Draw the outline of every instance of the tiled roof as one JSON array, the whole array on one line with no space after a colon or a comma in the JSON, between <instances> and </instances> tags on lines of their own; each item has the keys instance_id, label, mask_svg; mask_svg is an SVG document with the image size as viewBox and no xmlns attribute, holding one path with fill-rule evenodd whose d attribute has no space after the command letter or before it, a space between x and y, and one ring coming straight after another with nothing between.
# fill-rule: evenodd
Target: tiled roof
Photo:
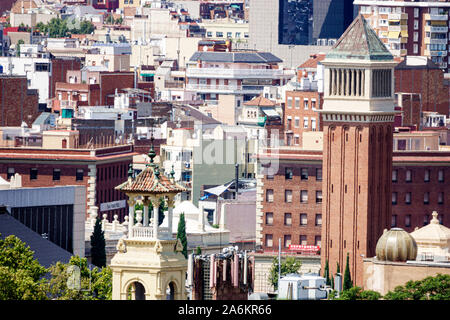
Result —
<instances>
[{"instance_id":1,"label":"tiled roof","mask_svg":"<svg viewBox=\"0 0 450 320\"><path fill-rule=\"evenodd\" d=\"M317 68L317 63L325 59L326 55L327 54L320 53L318 54L311 55L310 59L309 59L299 66L298 65L298 69L315 68L313 69Z\"/></svg>"},{"instance_id":2,"label":"tiled roof","mask_svg":"<svg viewBox=\"0 0 450 320\"><path fill-rule=\"evenodd\" d=\"M260 95L260 96L253 98L252 100L245 103L244 104L244 105L249 106L259 106L272 107L276 105L274 102Z\"/></svg>"},{"instance_id":3,"label":"tiled roof","mask_svg":"<svg viewBox=\"0 0 450 320\"><path fill-rule=\"evenodd\" d=\"M381 61L392 60L394 59L392 55L367 22L364 17L360 14L352 23L333 47L326 57L328 59L348 59L371 60Z\"/></svg>"},{"instance_id":4,"label":"tiled roof","mask_svg":"<svg viewBox=\"0 0 450 320\"><path fill-rule=\"evenodd\" d=\"M146 194L150 193L153 194L174 193L178 193L186 191L186 189L180 185L175 182L173 182L167 177L159 173L159 178L157 178L155 173L156 167L149 165L142 171L133 179L131 181L127 181L114 188L123 192L143 193Z\"/></svg>"}]
</instances>

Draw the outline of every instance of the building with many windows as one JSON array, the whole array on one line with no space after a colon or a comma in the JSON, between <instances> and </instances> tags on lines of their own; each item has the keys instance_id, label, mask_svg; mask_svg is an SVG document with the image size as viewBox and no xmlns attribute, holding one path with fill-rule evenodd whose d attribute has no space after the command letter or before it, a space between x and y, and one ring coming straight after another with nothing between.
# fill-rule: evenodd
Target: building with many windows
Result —
<instances>
[{"instance_id":1,"label":"building with many windows","mask_svg":"<svg viewBox=\"0 0 450 320\"><path fill-rule=\"evenodd\" d=\"M371 26L375 29L378 36L392 53L393 55L398 56L414 55L425 56L429 58L448 73L449 17L450 2L442 1L387 1L365 0L357 0L353 3L359 6L359 11L369 22Z\"/></svg>"}]
</instances>

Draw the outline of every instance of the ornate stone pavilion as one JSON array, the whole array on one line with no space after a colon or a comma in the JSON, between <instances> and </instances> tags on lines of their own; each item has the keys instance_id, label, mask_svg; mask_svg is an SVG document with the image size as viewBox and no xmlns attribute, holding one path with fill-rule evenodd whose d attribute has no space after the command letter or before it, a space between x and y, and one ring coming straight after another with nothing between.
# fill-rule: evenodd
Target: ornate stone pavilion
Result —
<instances>
[{"instance_id":1,"label":"ornate stone pavilion","mask_svg":"<svg viewBox=\"0 0 450 320\"><path fill-rule=\"evenodd\" d=\"M181 300L186 299L185 282L187 267L187 261L181 252L182 246L179 240L173 238L172 231L173 201L176 194L186 190L175 182L172 171L170 178L160 174L159 167L152 162L156 155L152 146L149 154L150 162L135 178L130 167L128 180L115 188L123 192L128 196L129 214L128 232L126 236L120 239L117 245L118 251L111 261L111 266L113 273L113 285L112 300L164 300L168 299ZM160 227L159 210L164 210L160 207L167 207L168 227ZM134 210L137 204L143 205L143 210Z\"/></svg>"}]
</instances>

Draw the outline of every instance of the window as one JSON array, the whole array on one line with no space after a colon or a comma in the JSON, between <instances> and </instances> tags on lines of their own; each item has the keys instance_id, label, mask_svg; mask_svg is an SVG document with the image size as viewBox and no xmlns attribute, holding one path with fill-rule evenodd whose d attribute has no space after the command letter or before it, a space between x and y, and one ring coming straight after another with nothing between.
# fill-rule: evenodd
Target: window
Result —
<instances>
[{"instance_id":1,"label":"window","mask_svg":"<svg viewBox=\"0 0 450 320\"><path fill-rule=\"evenodd\" d=\"M397 215L392 215L391 223L391 227L396 227L397 225Z\"/></svg>"},{"instance_id":2,"label":"window","mask_svg":"<svg viewBox=\"0 0 450 320\"><path fill-rule=\"evenodd\" d=\"M425 226L426 225L429 223L429 217L426 213L426 215L424 215L423 225Z\"/></svg>"},{"instance_id":3,"label":"window","mask_svg":"<svg viewBox=\"0 0 450 320\"><path fill-rule=\"evenodd\" d=\"M83 179L84 174L84 170L82 169L77 169L76 172L76 181L82 181Z\"/></svg>"},{"instance_id":4,"label":"window","mask_svg":"<svg viewBox=\"0 0 450 320\"><path fill-rule=\"evenodd\" d=\"M306 226L307 224L307 214L305 213L301 213L300 216L300 226Z\"/></svg>"},{"instance_id":5,"label":"window","mask_svg":"<svg viewBox=\"0 0 450 320\"><path fill-rule=\"evenodd\" d=\"M418 32L414 32L413 34L413 38L414 40L412 41L417 42L419 37L419 33Z\"/></svg>"},{"instance_id":6,"label":"window","mask_svg":"<svg viewBox=\"0 0 450 320\"><path fill-rule=\"evenodd\" d=\"M321 245L321 236L315 236L315 245L320 247Z\"/></svg>"},{"instance_id":7,"label":"window","mask_svg":"<svg viewBox=\"0 0 450 320\"><path fill-rule=\"evenodd\" d=\"M289 246L290 244L291 246L291 235L284 235L284 247L288 248Z\"/></svg>"},{"instance_id":8,"label":"window","mask_svg":"<svg viewBox=\"0 0 450 320\"><path fill-rule=\"evenodd\" d=\"M292 179L293 177L293 169L291 168L285 168L285 179Z\"/></svg>"},{"instance_id":9,"label":"window","mask_svg":"<svg viewBox=\"0 0 450 320\"><path fill-rule=\"evenodd\" d=\"M288 97L287 100L287 106L288 108L292 108L292 97Z\"/></svg>"},{"instance_id":10,"label":"window","mask_svg":"<svg viewBox=\"0 0 450 320\"><path fill-rule=\"evenodd\" d=\"M216 37L223 37L223 32L216 32Z\"/></svg>"},{"instance_id":11,"label":"window","mask_svg":"<svg viewBox=\"0 0 450 320\"><path fill-rule=\"evenodd\" d=\"M410 227L411 225L411 215L409 214L405 216L405 227Z\"/></svg>"},{"instance_id":12,"label":"window","mask_svg":"<svg viewBox=\"0 0 450 320\"><path fill-rule=\"evenodd\" d=\"M322 181L322 168L317 168L316 171L316 180L318 181Z\"/></svg>"},{"instance_id":13,"label":"window","mask_svg":"<svg viewBox=\"0 0 450 320\"><path fill-rule=\"evenodd\" d=\"M240 38L241 37L241 33L240 32L236 32L235 35L236 38Z\"/></svg>"},{"instance_id":14,"label":"window","mask_svg":"<svg viewBox=\"0 0 450 320\"><path fill-rule=\"evenodd\" d=\"M38 169L36 168L31 168L30 171L30 180L34 180L38 178Z\"/></svg>"},{"instance_id":15,"label":"window","mask_svg":"<svg viewBox=\"0 0 450 320\"><path fill-rule=\"evenodd\" d=\"M15 169L10 167L7 169L7 177L8 181L13 175L14 177L15 171Z\"/></svg>"},{"instance_id":16,"label":"window","mask_svg":"<svg viewBox=\"0 0 450 320\"><path fill-rule=\"evenodd\" d=\"M300 235L299 244L302 245L307 245L307 236L305 235Z\"/></svg>"},{"instance_id":17,"label":"window","mask_svg":"<svg viewBox=\"0 0 450 320\"><path fill-rule=\"evenodd\" d=\"M266 225L273 225L273 213L271 212L267 212L266 215L266 222L265 220Z\"/></svg>"},{"instance_id":18,"label":"window","mask_svg":"<svg viewBox=\"0 0 450 320\"><path fill-rule=\"evenodd\" d=\"M302 168L301 171L301 180L308 180L308 169L306 168Z\"/></svg>"},{"instance_id":19,"label":"window","mask_svg":"<svg viewBox=\"0 0 450 320\"><path fill-rule=\"evenodd\" d=\"M412 182L412 174L411 170L406 170L406 176L405 181L408 182Z\"/></svg>"},{"instance_id":20,"label":"window","mask_svg":"<svg viewBox=\"0 0 450 320\"><path fill-rule=\"evenodd\" d=\"M424 177L424 182L429 182L430 180L430 170L426 169L428 170L425 170Z\"/></svg>"},{"instance_id":21,"label":"window","mask_svg":"<svg viewBox=\"0 0 450 320\"><path fill-rule=\"evenodd\" d=\"M322 203L322 191L316 191L316 203Z\"/></svg>"},{"instance_id":22,"label":"window","mask_svg":"<svg viewBox=\"0 0 450 320\"><path fill-rule=\"evenodd\" d=\"M300 202L303 203L307 203L308 201L308 191L306 190L301 190L300 195Z\"/></svg>"},{"instance_id":23,"label":"window","mask_svg":"<svg viewBox=\"0 0 450 320\"><path fill-rule=\"evenodd\" d=\"M266 234L265 237L265 246L268 247L273 247L273 235L271 234Z\"/></svg>"},{"instance_id":24,"label":"window","mask_svg":"<svg viewBox=\"0 0 450 320\"><path fill-rule=\"evenodd\" d=\"M316 131L316 120L315 118L311 118L311 127L312 131Z\"/></svg>"},{"instance_id":25,"label":"window","mask_svg":"<svg viewBox=\"0 0 450 320\"><path fill-rule=\"evenodd\" d=\"M292 224L292 217L291 213L285 213L284 218L284 225L289 226L293 225Z\"/></svg>"},{"instance_id":26,"label":"window","mask_svg":"<svg viewBox=\"0 0 450 320\"><path fill-rule=\"evenodd\" d=\"M300 121L300 118L299 117L295 117L294 126L295 128L299 128L300 124L299 125Z\"/></svg>"},{"instance_id":27,"label":"window","mask_svg":"<svg viewBox=\"0 0 450 320\"><path fill-rule=\"evenodd\" d=\"M294 138L294 143L295 145L299 145L300 139L299 135L295 135Z\"/></svg>"},{"instance_id":28,"label":"window","mask_svg":"<svg viewBox=\"0 0 450 320\"><path fill-rule=\"evenodd\" d=\"M418 30L419 28L419 20L414 20L414 30Z\"/></svg>"},{"instance_id":29,"label":"window","mask_svg":"<svg viewBox=\"0 0 450 320\"><path fill-rule=\"evenodd\" d=\"M308 117L304 117L304 122L303 120L304 124L304 128L307 129L308 127L309 122Z\"/></svg>"},{"instance_id":30,"label":"window","mask_svg":"<svg viewBox=\"0 0 450 320\"><path fill-rule=\"evenodd\" d=\"M53 169L53 180L55 181L59 181L60 179L60 169Z\"/></svg>"},{"instance_id":31,"label":"window","mask_svg":"<svg viewBox=\"0 0 450 320\"><path fill-rule=\"evenodd\" d=\"M444 182L444 170L440 169L438 172L438 181L440 182Z\"/></svg>"},{"instance_id":32,"label":"window","mask_svg":"<svg viewBox=\"0 0 450 320\"><path fill-rule=\"evenodd\" d=\"M273 194L273 189L267 189L266 192L266 202L273 202L274 199Z\"/></svg>"},{"instance_id":33,"label":"window","mask_svg":"<svg viewBox=\"0 0 450 320\"><path fill-rule=\"evenodd\" d=\"M49 72L50 70L50 65L47 63L36 63L35 66L35 71L38 72Z\"/></svg>"},{"instance_id":34,"label":"window","mask_svg":"<svg viewBox=\"0 0 450 320\"><path fill-rule=\"evenodd\" d=\"M443 192L439 192L438 195L438 204L443 204L444 202L444 194Z\"/></svg>"},{"instance_id":35,"label":"window","mask_svg":"<svg viewBox=\"0 0 450 320\"><path fill-rule=\"evenodd\" d=\"M208 31L207 33L207 37L212 37L212 32Z\"/></svg>"},{"instance_id":36,"label":"window","mask_svg":"<svg viewBox=\"0 0 450 320\"><path fill-rule=\"evenodd\" d=\"M292 190L285 190L285 202L291 203L292 201Z\"/></svg>"},{"instance_id":37,"label":"window","mask_svg":"<svg viewBox=\"0 0 450 320\"><path fill-rule=\"evenodd\" d=\"M316 100L312 100L311 103L311 109L314 110L316 109Z\"/></svg>"},{"instance_id":38,"label":"window","mask_svg":"<svg viewBox=\"0 0 450 320\"><path fill-rule=\"evenodd\" d=\"M303 102L304 104L304 110L308 110L309 105L309 101L306 99L305 98Z\"/></svg>"},{"instance_id":39,"label":"window","mask_svg":"<svg viewBox=\"0 0 450 320\"><path fill-rule=\"evenodd\" d=\"M414 18L418 18L419 16L419 8L414 8Z\"/></svg>"},{"instance_id":40,"label":"window","mask_svg":"<svg viewBox=\"0 0 450 320\"><path fill-rule=\"evenodd\" d=\"M424 204L429 204L429 192L425 192L424 195Z\"/></svg>"},{"instance_id":41,"label":"window","mask_svg":"<svg viewBox=\"0 0 450 320\"><path fill-rule=\"evenodd\" d=\"M397 180L398 170L393 170L392 173L392 182L397 182Z\"/></svg>"},{"instance_id":42,"label":"window","mask_svg":"<svg viewBox=\"0 0 450 320\"><path fill-rule=\"evenodd\" d=\"M411 192L407 192L405 195L405 203L407 204L411 204Z\"/></svg>"},{"instance_id":43,"label":"window","mask_svg":"<svg viewBox=\"0 0 450 320\"><path fill-rule=\"evenodd\" d=\"M397 204L397 192L393 192L392 195L392 203L393 205Z\"/></svg>"},{"instance_id":44,"label":"window","mask_svg":"<svg viewBox=\"0 0 450 320\"><path fill-rule=\"evenodd\" d=\"M300 98L296 97L295 100L295 108L298 109L300 108L299 103L300 105Z\"/></svg>"},{"instance_id":45,"label":"window","mask_svg":"<svg viewBox=\"0 0 450 320\"><path fill-rule=\"evenodd\" d=\"M413 44L413 52L414 54L418 54L418 50L419 52L418 48L418 44Z\"/></svg>"},{"instance_id":46,"label":"window","mask_svg":"<svg viewBox=\"0 0 450 320\"><path fill-rule=\"evenodd\" d=\"M317 226L321 226L322 224L322 214L316 214L315 217L315 225Z\"/></svg>"},{"instance_id":47,"label":"window","mask_svg":"<svg viewBox=\"0 0 450 320\"><path fill-rule=\"evenodd\" d=\"M227 32L227 38L232 38L232 32Z\"/></svg>"}]
</instances>

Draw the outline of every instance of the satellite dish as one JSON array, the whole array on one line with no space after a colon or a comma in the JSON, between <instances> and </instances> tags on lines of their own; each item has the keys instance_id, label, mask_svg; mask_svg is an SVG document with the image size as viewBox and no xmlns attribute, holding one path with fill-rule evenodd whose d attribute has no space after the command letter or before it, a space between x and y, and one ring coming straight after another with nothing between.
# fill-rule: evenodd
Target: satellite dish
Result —
<instances>
[{"instance_id":1,"label":"satellite dish","mask_svg":"<svg viewBox=\"0 0 450 320\"><path fill-rule=\"evenodd\" d=\"M208 51L208 47L207 46L203 46L203 50L204 52Z\"/></svg>"}]
</instances>

